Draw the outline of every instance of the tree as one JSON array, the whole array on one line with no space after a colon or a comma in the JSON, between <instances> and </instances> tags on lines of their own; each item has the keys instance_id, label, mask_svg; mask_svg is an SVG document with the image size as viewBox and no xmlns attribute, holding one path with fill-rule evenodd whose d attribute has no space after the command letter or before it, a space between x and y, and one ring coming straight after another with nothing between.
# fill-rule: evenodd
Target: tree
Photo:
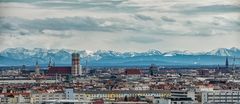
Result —
<instances>
[{"instance_id":1,"label":"tree","mask_svg":"<svg viewBox=\"0 0 240 104\"><path fill-rule=\"evenodd\" d=\"M128 97L126 96L125 95L124 101L128 101Z\"/></svg>"},{"instance_id":2,"label":"tree","mask_svg":"<svg viewBox=\"0 0 240 104\"><path fill-rule=\"evenodd\" d=\"M136 101L140 101L140 97L138 96L136 96Z\"/></svg>"}]
</instances>

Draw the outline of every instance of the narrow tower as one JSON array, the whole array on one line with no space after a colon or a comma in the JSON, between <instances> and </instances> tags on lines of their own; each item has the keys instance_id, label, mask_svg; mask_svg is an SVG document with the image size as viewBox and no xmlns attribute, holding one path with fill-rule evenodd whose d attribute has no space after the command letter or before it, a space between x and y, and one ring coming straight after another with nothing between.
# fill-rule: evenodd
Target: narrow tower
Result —
<instances>
[{"instance_id":1,"label":"narrow tower","mask_svg":"<svg viewBox=\"0 0 240 104\"><path fill-rule=\"evenodd\" d=\"M78 53L72 53L72 67L71 72L73 76L75 76L79 74L78 72L81 70L79 70L80 68L80 57Z\"/></svg>"},{"instance_id":2,"label":"narrow tower","mask_svg":"<svg viewBox=\"0 0 240 104\"><path fill-rule=\"evenodd\" d=\"M51 62L51 58L49 58L48 69L48 70L52 67Z\"/></svg>"},{"instance_id":3,"label":"narrow tower","mask_svg":"<svg viewBox=\"0 0 240 104\"><path fill-rule=\"evenodd\" d=\"M36 61L35 72L36 75L39 75L40 73L40 68L38 64L38 61Z\"/></svg>"},{"instance_id":4,"label":"narrow tower","mask_svg":"<svg viewBox=\"0 0 240 104\"><path fill-rule=\"evenodd\" d=\"M226 57L225 67L228 68L229 64L228 59L228 57Z\"/></svg>"}]
</instances>

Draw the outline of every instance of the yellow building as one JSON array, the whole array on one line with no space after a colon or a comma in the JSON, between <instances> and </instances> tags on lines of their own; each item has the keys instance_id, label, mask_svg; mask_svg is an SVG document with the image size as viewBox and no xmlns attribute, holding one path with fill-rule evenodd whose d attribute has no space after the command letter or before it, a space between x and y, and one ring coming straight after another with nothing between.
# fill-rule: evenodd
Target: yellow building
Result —
<instances>
[{"instance_id":1,"label":"yellow building","mask_svg":"<svg viewBox=\"0 0 240 104\"><path fill-rule=\"evenodd\" d=\"M152 96L166 98L164 97L169 97L171 96L171 92L169 91L153 90L147 90L139 91L130 90L126 91L80 91L76 93L80 93L83 94L87 97L91 99L97 99L102 98L108 100L114 100L120 98L124 98L125 96L129 97L144 96Z\"/></svg>"}]
</instances>

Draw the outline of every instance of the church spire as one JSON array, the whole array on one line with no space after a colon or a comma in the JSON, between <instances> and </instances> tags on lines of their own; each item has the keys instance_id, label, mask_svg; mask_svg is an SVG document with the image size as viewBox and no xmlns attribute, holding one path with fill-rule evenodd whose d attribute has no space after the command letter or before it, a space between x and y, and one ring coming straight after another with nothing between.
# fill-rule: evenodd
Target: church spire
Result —
<instances>
[{"instance_id":1,"label":"church spire","mask_svg":"<svg viewBox=\"0 0 240 104\"><path fill-rule=\"evenodd\" d=\"M49 67L51 67L51 58L49 58L48 68Z\"/></svg>"},{"instance_id":2,"label":"church spire","mask_svg":"<svg viewBox=\"0 0 240 104\"><path fill-rule=\"evenodd\" d=\"M228 68L229 64L228 59L228 57L226 57L225 67Z\"/></svg>"},{"instance_id":3,"label":"church spire","mask_svg":"<svg viewBox=\"0 0 240 104\"><path fill-rule=\"evenodd\" d=\"M37 75L41 74L40 73L40 68L38 63L38 59L36 62L35 73Z\"/></svg>"}]
</instances>

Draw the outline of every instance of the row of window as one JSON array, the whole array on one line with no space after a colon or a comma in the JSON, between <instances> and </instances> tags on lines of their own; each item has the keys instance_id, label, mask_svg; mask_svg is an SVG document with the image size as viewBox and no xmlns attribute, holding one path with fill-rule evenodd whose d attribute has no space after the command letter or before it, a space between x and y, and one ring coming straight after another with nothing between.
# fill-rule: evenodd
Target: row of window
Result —
<instances>
[{"instance_id":1,"label":"row of window","mask_svg":"<svg viewBox=\"0 0 240 104\"><path fill-rule=\"evenodd\" d=\"M223 93L208 93L208 95L230 95L235 94L236 95L240 95L240 92L227 92Z\"/></svg>"},{"instance_id":2,"label":"row of window","mask_svg":"<svg viewBox=\"0 0 240 104\"><path fill-rule=\"evenodd\" d=\"M210 100L207 102L213 102L218 103L216 102L221 102L224 103L222 102L229 103L235 103L240 101L238 100Z\"/></svg>"},{"instance_id":3,"label":"row of window","mask_svg":"<svg viewBox=\"0 0 240 104\"><path fill-rule=\"evenodd\" d=\"M43 100L57 100L66 98L66 96L62 94L54 94L56 95L52 94L50 95L35 95L35 99L36 101ZM77 100L78 99L83 99L81 98L85 95L75 95L75 99Z\"/></svg>"},{"instance_id":4,"label":"row of window","mask_svg":"<svg viewBox=\"0 0 240 104\"><path fill-rule=\"evenodd\" d=\"M164 94L88 94L89 96L96 97L102 97L115 96L139 96L137 95L144 96L159 96Z\"/></svg>"}]
</instances>

